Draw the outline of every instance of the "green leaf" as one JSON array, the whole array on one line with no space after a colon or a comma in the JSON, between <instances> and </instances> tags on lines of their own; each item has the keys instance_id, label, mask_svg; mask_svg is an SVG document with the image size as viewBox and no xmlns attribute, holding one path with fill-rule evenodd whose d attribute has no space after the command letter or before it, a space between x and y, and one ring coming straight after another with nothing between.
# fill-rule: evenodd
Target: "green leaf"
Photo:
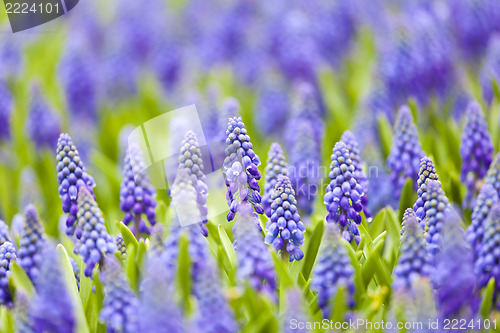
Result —
<instances>
[{"instance_id":1,"label":"green leaf","mask_svg":"<svg viewBox=\"0 0 500 333\"><path fill-rule=\"evenodd\" d=\"M378 130L383 152L385 159L389 155L392 143L392 128L386 116L381 114L378 118Z\"/></svg>"},{"instance_id":2,"label":"green leaf","mask_svg":"<svg viewBox=\"0 0 500 333\"><path fill-rule=\"evenodd\" d=\"M129 283L132 289L133 290L137 291L138 279L136 257L136 246L135 248L132 244L127 247L127 255L125 264L125 268L126 274L128 278Z\"/></svg>"},{"instance_id":3,"label":"green leaf","mask_svg":"<svg viewBox=\"0 0 500 333\"><path fill-rule=\"evenodd\" d=\"M381 210L380 210L377 215L373 218L372 222L368 225L369 227L371 237L375 237L382 233L385 227L387 215L387 209L385 208ZM363 248L361 242L359 248Z\"/></svg>"},{"instance_id":4,"label":"green leaf","mask_svg":"<svg viewBox=\"0 0 500 333\"><path fill-rule=\"evenodd\" d=\"M221 242L221 244L229 264L231 270L235 270L236 266L237 256L236 258L236 253L230 240L226 232L222 226L223 225L219 225L218 228L218 232Z\"/></svg>"},{"instance_id":5,"label":"green leaf","mask_svg":"<svg viewBox=\"0 0 500 333\"><path fill-rule=\"evenodd\" d=\"M495 279L492 277L489 281L487 286L485 289L483 298L481 304L479 313L484 317L482 318L488 318L489 314L490 313L493 301L493 297L495 289Z\"/></svg>"},{"instance_id":6,"label":"green leaf","mask_svg":"<svg viewBox=\"0 0 500 333\"><path fill-rule=\"evenodd\" d=\"M83 333L89 332L82 303L81 302L71 262L66 250L61 244L58 244L56 249L58 253L60 263L62 270L62 274L66 284L66 289L68 290L73 306L74 313L76 318L76 332Z\"/></svg>"},{"instance_id":7,"label":"green leaf","mask_svg":"<svg viewBox=\"0 0 500 333\"><path fill-rule=\"evenodd\" d=\"M138 251L137 256L137 267L140 269L142 269L144 260L147 250L145 243L143 239L141 239L139 243Z\"/></svg>"},{"instance_id":8,"label":"green leaf","mask_svg":"<svg viewBox=\"0 0 500 333\"><path fill-rule=\"evenodd\" d=\"M287 266L288 263L283 262L279 256L273 251L272 253L272 257L275 265L276 272L280 281L286 289L294 285L293 279Z\"/></svg>"},{"instance_id":9,"label":"green leaf","mask_svg":"<svg viewBox=\"0 0 500 333\"><path fill-rule=\"evenodd\" d=\"M123 222L119 222L120 231L123 237L125 244L128 250L129 245L131 245L136 249L138 248L139 244L136 238L130 230Z\"/></svg>"},{"instance_id":10,"label":"green leaf","mask_svg":"<svg viewBox=\"0 0 500 333\"><path fill-rule=\"evenodd\" d=\"M414 190L414 182L411 178L407 178L404 185L400 199L399 208L399 212L398 217L399 221L402 221L403 216L404 212L407 208L412 208L417 198L416 192Z\"/></svg>"},{"instance_id":11,"label":"green leaf","mask_svg":"<svg viewBox=\"0 0 500 333\"><path fill-rule=\"evenodd\" d=\"M33 296L35 294L35 290L33 285L30 279L26 273L16 262L12 262L10 267L11 273L11 278L16 289L21 290L29 297Z\"/></svg>"},{"instance_id":12,"label":"green leaf","mask_svg":"<svg viewBox=\"0 0 500 333\"><path fill-rule=\"evenodd\" d=\"M325 226L323 220L316 224L316 227L311 236L306 250L303 264L301 272L305 280L309 279L311 273L317 256L323 235Z\"/></svg>"},{"instance_id":13,"label":"green leaf","mask_svg":"<svg viewBox=\"0 0 500 333\"><path fill-rule=\"evenodd\" d=\"M353 266L355 274L354 276L355 286L355 293L354 298L357 304L360 304L361 298L365 296L366 292L366 285L363 280L363 277L360 265L353 248L351 246L345 239L341 238L342 243L346 249L349 256L351 260L351 265Z\"/></svg>"},{"instance_id":14,"label":"green leaf","mask_svg":"<svg viewBox=\"0 0 500 333\"><path fill-rule=\"evenodd\" d=\"M336 293L334 297L330 301L332 306L331 311L330 317L333 323L344 322L345 318L344 316L348 309L346 302L347 297L346 288L342 286L338 288Z\"/></svg>"}]
</instances>

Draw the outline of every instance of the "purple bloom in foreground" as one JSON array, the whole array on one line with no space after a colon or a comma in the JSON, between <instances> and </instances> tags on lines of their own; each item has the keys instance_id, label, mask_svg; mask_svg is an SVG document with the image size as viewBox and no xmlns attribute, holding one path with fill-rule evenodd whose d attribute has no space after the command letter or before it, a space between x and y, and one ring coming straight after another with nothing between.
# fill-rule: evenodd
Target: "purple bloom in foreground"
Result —
<instances>
[{"instance_id":1,"label":"purple bloom in foreground","mask_svg":"<svg viewBox=\"0 0 500 333\"><path fill-rule=\"evenodd\" d=\"M474 259L478 258L480 249L482 245L487 219L491 209L495 205L500 202L497 192L494 187L490 184L485 183L481 188L480 192L475 202L474 209L472 213L471 223L467 229L467 239L474 252Z\"/></svg>"},{"instance_id":2,"label":"purple bloom in foreground","mask_svg":"<svg viewBox=\"0 0 500 333\"><path fill-rule=\"evenodd\" d=\"M299 247L303 245L304 239L305 227L299 214L295 197L295 193L287 176L279 176L272 196L271 213L271 217L266 226L266 232L265 242L273 247L274 250L280 252L283 257L289 255L289 261L300 260L304 257L304 253Z\"/></svg>"},{"instance_id":3,"label":"purple bloom in foreground","mask_svg":"<svg viewBox=\"0 0 500 333\"><path fill-rule=\"evenodd\" d=\"M143 218L143 214L146 216L151 226L156 223L156 219L155 208L157 204L155 198L156 194L156 190L150 183L149 177L141 149L137 144L131 144L128 149L123 166L123 170L124 178L121 184L120 195L120 209L126 214L122 220L125 225L129 225L132 221L135 224L132 230L138 233L150 234L150 229Z\"/></svg>"},{"instance_id":4,"label":"purple bloom in foreground","mask_svg":"<svg viewBox=\"0 0 500 333\"><path fill-rule=\"evenodd\" d=\"M26 126L27 131L39 150L43 147L52 147L59 137L60 131L60 122L58 116L49 106L43 97L42 97L38 87L33 88L30 110Z\"/></svg>"},{"instance_id":5,"label":"purple bloom in foreground","mask_svg":"<svg viewBox=\"0 0 500 333\"><path fill-rule=\"evenodd\" d=\"M67 235L74 235L76 228L77 198L78 192L81 187L86 187L92 193L92 188L95 187L95 180L88 174L76 148L68 134L62 133L59 138L57 145L56 157L57 161L58 182L60 185L58 190L60 198L62 199L62 209L65 213L69 213L66 222L66 231ZM79 236L77 232L77 237Z\"/></svg>"},{"instance_id":6,"label":"purple bloom in foreground","mask_svg":"<svg viewBox=\"0 0 500 333\"><path fill-rule=\"evenodd\" d=\"M85 263L85 267L84 272L85 276L90 277L96 264L101 262L104 256L108 254L113 254L117 249L112 237L108 234L102 214L93 196L86 187L81 187L78 194L78 209L77 213L78 225L82 232L77 244L75 246L74 252L80 255Z\"/></svg>"},{"instance_id":7,"label":"purple bloom in foreground","mask_svg":"<svg viewBox=\"0 0 500 333\"><path fill-rule=\"evenodd\" d=\"M424 219L426 214L425 203L428 197L426 193L427 189L427 181L432 180L438 181L439 177L438 176L434 165L432 161L429 157L423 157L420 162L420 168L417 181L418 188L417 192L418 198L416 202L413 207L413 209L420 220Z\"/></svg>"},{"instance_id":8,"label":"purple bloom in foreground","mask_svg":"<svg viewBox=\"0 0 500 333\"><path fill-rule=\"evenodd\" d=\"M396 290L410 290L414 281L420 277L427 276L431 273L431 266L430 264L431 258L426 248L426 242L424 238L423 233L417 221L417 217L408 217L405 223L405 231L402 240L400 250L400 254L397 265L395 266L393 274L394 274L393 289Z\"/></svg>"},{"instance_id":9,"label":"purple bloom in foreground","mask_svg":"<svg viewBox=\"0 0 500 333\"><path fill-rule=\"evenodd\" d=\"M69 333L73 332L76 324L76 320L73 313L73 307L72 302L66 288L61 269L59 257L52 243L47 243L42 252L42 258L39 277L35 283L37 293L30 307L30 314L32 318L35 331L40 332Z\"/></svg>"},{"instance_id":10,"label":"purple bloom in foreground","mask_svg":"<svg viewBox=\"0 0 500 333\"><path fill-rule=\"evenodd\" d=\"M265 179L264 194L262 198L262 204L264 208L267 217L271 217L271 210L272 198L277 180L280 175L286 175L288 174L286 158L285 157L281 146L277 143L273 142L268 153L265 171Z\"/></svg>"},{"instance_id":11,"label":"purple bloom in foreground","mask_svg":"<svg viewBox=\"0 0 500 333\"><path fill-rule=\"evenodd\" d=\"M440 181L432 180L427 181L427 189L424 206L425 214L425 238L428 244L428 249L431 254L436 255L440 250L441 244L442 232L445 226L446 215L450 207L448 199L442 189Z\"/></svg>"},{"instance_id":12,"label":"purple bloom in foreground","mask_svg":"<svg viewBox=\"0 0 500 333\"><path fill-rule=\"evenodd\" d=\"M103 306L99 315L100 320L104 322L108 333L133 333L138 332L138 317L139 303L137 297L131 289L124 273L123 269L115 256L110 256L105 259L101 274L101 279L104 289L104 295Z\"/></svg>"},{"instance_id":13,"label":"purple bloom in foreground","mask_svg":"<svg viewBox=\"0 0 500 333\"><path fill-rule=\"evenodd\" d=\"M30 300L26 294L22 291L18 291L16 294L16 300L14 309L15 323L15 333L33 333L35 332L33 323L29 313Z\"/></svg>"},{"instance_id":14,"label":"purple bloom in foreground","mask_svg":"<svg viewBox=\"0 0 500 333\"><path fill-rule=\"evenodd\" d=\"M350 243L353 238L358 245L361 239L357 225L361 224L361 216L359 213L362 209L361 198L363 195L363 187L357 182L355 168L348 149L343 142L336 142L331 158L332 161L330 167L331 170L328 175L330 179L330 183L328 184L324 198L324 203L328 212L326 219L329 224L333 222L338 224L343 237Z\"/></svg>"},{"instance_id":15,"label":"purple bloom in foreground","mask_svg":"<svg viewBox=\"0 0 500 333\"><path fill-rule=\"evenodd\" d=\"M480 105L474 101L469 104L466 115L466 123L464 131L462 134L460 150L462 161L460 180L465 183L467 190L467 194L463 204L466 207L471 207L474 199L479 189L478 185L485 175L492 161L493 147L492 141Z\"/></svg>"},{"instance_id":16,"label":"purple bloom in foreground","mask_svg":"<svg viewBox=\"0 0 500 333\"><path fill-rule=\"evenodd\" d=\"M0 247L0 305L4 305L10 307L12 306L12 300L8 284L9 280L10 272L10 264L12 261L16 261L17 257L16 254L16 250L13 244L9 242L4 242Z\"/></svg>"},{"instance_id":17,"label":"purple bloom in foreground","mask_svg":"<svg viewBox=\"0 0 500 333\"><path fill-rule=\"evenodd\" d=\"M331 309L332 299L340 288L345 288L346 296L346 304L350 307L354 307L354 294L355 290L354 279L354 268L352 267L351 260L343 243L339 234L338 227L333 224L327 224L325 234L323 238L317 264L315 265L311 285L311 289L318 293L318 304L322 311L324 318L329 318L335 309Z\"/></svg>"},{"instance_id":18,"label":"purple bloom in foreground","mask_svg":"<svg viewBox=\"0 0 500 333\"><path fill-rule=\"evenodd\" d=\"M37 212L34 206L30 205L25 210L25 221L23 230L20 237L18 255L20 265L35 284L40 272L42 257L42 252L45 246L46 241L43 227Z\"/></svg>"},{"instance_id":19,"label":"purple bloom in foreground","mask_svg":"<svg viewBox=\"0 0 500 333\"><path fill-rule=\"evenodd\" d=\"M419 139L417 129L414 123L410 109L406 106L402 106L398 112L394 128L394 132L393 143L390 154L387 160L387 164L391 172L391 179L394 189L394 198L399 202L400 195L407 178L416 179L419 169L420 160L424 156Z\"/></svg>"},{"instance_id":20,"label":"purple bloom in foreground","mask_svg":"<svg viewBox=\"0 0 500 333\"><path fill-rule=\"evenodd\" d=\"M302 294L302 290L298 288L294 288L286 291L286 300L287 298L286 310L282 326L282 333L307 333L311 331L305 328L291 328L292 319L296 321L296 322L305 323L310 321L309 316L304 305L307 304Z\"/></svg>"},{"instance_id":21,"label":"purple bloom in foreground","mask_svg":"<svg viewBox=\"0 0 500 333\"><path fill-rule=\"evenodd\" d=\"M10 137L10 119L13 108L13 98L11 93L8 87L4 82L0 80L0 141L4 140L8 140Z\"/></svg>"}]
</instances>

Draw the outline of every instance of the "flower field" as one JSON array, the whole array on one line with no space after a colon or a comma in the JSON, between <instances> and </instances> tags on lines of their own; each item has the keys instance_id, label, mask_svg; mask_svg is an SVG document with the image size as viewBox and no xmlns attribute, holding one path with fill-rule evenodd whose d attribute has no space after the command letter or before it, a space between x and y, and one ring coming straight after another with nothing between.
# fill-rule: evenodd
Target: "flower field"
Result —
<instances>
[{"instance_id":1,"label":"flower field","mask_svg":"<svg viewBox=\"0 0 500 333\"><path fill-rule=\"evenodd\" d=\"M82 1L67 14L44 25L12 34L6 14L0 14L0 199L0 332L44 333L131 332L269 333L276 332L500 332L500 217L500 2L495 0L247 1L198 0Z\"/></svg>"}]
</instances>

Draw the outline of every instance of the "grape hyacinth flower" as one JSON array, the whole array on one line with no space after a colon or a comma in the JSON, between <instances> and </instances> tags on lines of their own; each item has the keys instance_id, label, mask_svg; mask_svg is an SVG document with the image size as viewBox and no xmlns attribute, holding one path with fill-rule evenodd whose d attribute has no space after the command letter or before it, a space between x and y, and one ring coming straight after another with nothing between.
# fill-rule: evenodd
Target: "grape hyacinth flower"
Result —
<instances>
[{"instance_id":1,"label":"grape hyacinth flower","mask_svg":"<svg viewBox=\"0 0 500 333\"><path fill-rule=\"evenodd\" d=\"M493 85L494 81L500 84L500 35L494 35L489 41L487 54L484 62L482 68L480 77L481 81L482 90L484 99L491 105L494 96Z\"/></svg>"},{"instance_id":2,"label":"grape hyacinth flower","mask_svg":"<svg viewBox=\"0 0 500 333\"><path fill-rule=\"evenodd\" d=\"M319 255L317 264L314 268L313 276L310 288L318 293L318 304L322 311L324 318L329 318L332 312L331 305L331 300L336 294L339 288L345 288L347 295L346 305L352 308L354 305L354 294L355 290L354 279L354 268L352 267L351 260L346 249L342 243L338 228L335 224L327 224L321 247L321 251Z\"/></svg>"},{"instance_id":3,"label":"grape hyacinth flower","mask_svg":"<svg viewBox=\"0 0 500 333\"><path fill-rule=\"evenodd\" d=\"M120 187L120 209L126 214L122 220L125 225L129 225L132 221L135 225L131 228L133 232L148 234L150 233L150 229L143 218L143 214L146 216L151 226L155 225L156 221L156 217L155 208L157 204L155 199L156 191L154 187L150 184L150 180L146 170L146 165L144 161L143 155L139 146L135 144L131 144L128 148L124 161L123 168L123 173L124 177Z\"/></svg>"},{"instance_id":4,"label":"grape hyacinth flower","mask_svg":"<svg viewBox=\"0 0 500 333\"><path fill-rule=\"evenodd\" d=\"M129 54L125 52L124 48L113 44L103 60L101 79L102 90L105 91L104 99L116 104L127 100L127 99L135 96L137 92L137 75L138 71L134 62Z\"/></svg>"},{"instance_id":5,"label":"grape hyacinth flower","mask_svg":"<svg viewBox=\"0 0 500 333\"><path fill-rule=\"evenodd\" d=\"M324 200L328 213L326 218L327 222L338 224L343 237L350 243L353 238L358 245L361 239L357 225L361 224L361 215L358 213L362 210L361 199L364 193L362 186L357 182L355 170L349 151L343 142L337 142L334 147L331 157L330 171L328 176L331 180L326 189Z\"/></svg>"},{"instance_id":6,"label":"grape hyacinth flower","mask_svg":"<svg viewBox=\"0 0 500 333\"><path fill-rule=\"evenodd\" d=\"M197 194L196 200L201 219L200 222L207 225L208 221L207 215L208 211L207 203L208 189L206 182L206 177L203 171L204 168L201 151L197 139L196 134L192 131L188 131L185 135L181 145L179 160L179 168L185 169L188 173L193 186L196 190ZM201 226L203 235L208 237L208 231L206 226Z\"/></svg>"},{"instance_id":7,"label":"grape hyacinth flower","mask_svg":"<svg viewBox=\"0 0 500 333\"><path fill-rule=\"evenodd\" d=\"M410 109L405 105L399 109L395 123L393 143L390 154L387 160L387 164L391 172L391 181L394 187L394 197L396 201L399 201L402 189L407 178L416 179L419 169L419 164L421 159L424 155L419 140L417 129L414 123Z\"/></svg>"},{"instance_id":8,"label":"grape hyacinth flower","mask_svg":"<svg viewBox=\"0 0 500 333\"><path fill-rule=\"evenodd\" d=\"M467 186L467 194L463 204L466 207L471 207L474 199L479 189L478 184L485 176L492 161L493 147L492 141L488 130L487 125L480 106L477 102L473 101L468 105L466 116L466 123L464 131L462 135L462 142L460 148L460 152L462 159L462 163L460 179Z\"/></svg>"},{"instance_id":9,"label":"grape hyacinth flower","mask_svg":"<svg viewBox=\"0 0 500 333\"><path fill-rule=\"evenodd\" d=\"M473 254L465 240L463 231L460 225L460 220L455 213L451 212L446 215L446 228L443 234L442 250L435 258L436 267L433 271L432 280L434 285L437 290L436 297L436 302L442 318L465 318L472 319L471 317L477 310L479 303L479 299L476 293L476 277L474 273L474 263Z\"/></svg>"},{"instance_id":10,"label":"grape hyacinth flower","mask_svg":"<svg viewBox=\"0 0 500 333\"><path fill-rule=\"evenodd\" d=\"M360 152L359 146L356 138L352 132L347 130L342 134L341 140L346 146L350 153L350 157L352 161L355 168L355 177L358 182L363 188L363 195L361 198L361 205L363 206L363 210L364 214L367 219L371 219L372 215L368 208L368 180L367 176L363 170L362 167Z\"/></svg>"},{"instance_id":11,"label":"grape hyacinth flower","mask_svg":"<svg viewBox=\"0 0 500 333\"><path fill-rule=\"evenodd\" d=\"M16 250L13 244L7 241L0 245L0 305L11 307L12 305L12 300L8 284L9 280L10 272L10 263L17 260Z\"/></svg>"},{"instance_id":12,"label":"grape hyacinth flower","mask_svg":"<svg viewBox=\"0 0 500 333\"><path fill-rule=\"evenodd\" d=\"M413 207L413 209L420 220L425 219L426 212L425 207L425 203L428 197L426 193L427 189L427 184L428 180L433 180L438 181L439 177L438 176L434 165L432 161L429 157L423 157L420 162L420 169L418 175L417 184L418 188L417 192L418 198L416 202Z\"/></svg>"},{"instance_id":13,"label":"grape hyacinth flower","mask_svg":"<svg viewBox=\"0 0 500 333\"><path fill-rule=\"evenodd\" d=\"M497 192L491 184L485 183L481 188L480 192L476 200L473 212L472 211L471 223L467 229L467 240L474 252L474 259L478 258L480 249L482 245L487 219L492 207L500 202Z\"/></svg>"},{"instance_id":14,"label":"grape hyacinth flower","mask_svg":"<svg viewBox=\"0 0 500 333\"><path fill-rule=\"evenodd\" d=\"M10 138L10 119L13 108L13 98L11 93L6 83L0 80L0 141L7 140Z\"/></svg>"},{"instance_id":15,"label":"grape hyacinth flower","mask_svg":"<svg viewBox=\"0 0 500 333\"><path fill-rule=\"evenodd\" d=\"M18 291L16 294L16 298L14 310L15 324L15 333L31 333L36 332L33 325L32 320L29 314L30 300L26 294L22 291Z\"/></svg>"},{"instance_id":16,"label":"grape hyacinth flower","mask_svg":"<svg viewBox=\"0 0 500 333\"><path fill-rule=\"evenodd\" d=\"M56 156L57 162L58 179L59 187L59 195L62 200L62 209L65 213L69 213L66 222L66 234L72 236L75 232L76 228L77 200L78 193L81 187L85 187L92 193L92 188L95 187L95 180L88 174L76 148L68 134L62 133L58 140ZM77 237L79 236L77 232Z\"/></svg>"},{"instance_id":17,"label":"grape hyacinth flower","mask_svg":"<svg viewBox=\"0 0 500 333\"><path fill-rule=\"evenodd\" d=\"M259 129L263 135L281 135L286 120L290 102L289 101L288 93L283 83L279 79L265 80L259 90L255 110L255 124Z\"/></svg>"},{"instance_id":18,"label":"grape hyacinth flower","mask_svg":"<svg viewBox=\"0 0 500 333\"><path fill-rule=\"evenodd\" d=\"M74 277L75 275L75 280L79 291L80 287L80 268L77 263L74 259L70 257L70 261L72 266Z\"/></svg>"},{"instance_id":19,"label":"grape hyacinth flower","mask_svg":"<svg viewBox=\"0 0 500 333\"><path fill-rule=\"evenodd\" d=\"M415 212L413 209L409 208L407 208L404 213L403 216L400 233L401 237L400 236L400 241L402 241L406 228L406 224L408 220L412 219L416 219L419 224L419 226L420 224L423 230L425 226L426 225L422 226L421 224L421 220L417 217Z\"/></svg>"},{"instance_id":20,"label":"grape hyacinth flower","mask_svg":"<svg viewBox=\"0 0 500 333\"><path fill-rule=\"evenodd\" d=\"M305 328L291 328L292 320L303 323L310 322L309 316L306 311L304 304L306 304L302 292L299 288L294 288L287 291L286 294L287 303L285 315L282 324L282 333L309 333L310 331Z\"/></svg>"},{"instance_id":21,"label":"grape hyacinth flower","mask_svg":"<svg viewBox=\"0 0 500 333\"><path fill-rule=\"evenodd\" d=\"M393 286L394 290L410 290L414 281L420 277L428 277L431 273L431 258L426 247L427 245L423 235L423 233L418 223L417 218L413 216L409 216L405 222L405 230L401 244L398 262L394 269L394 279Z\"/></svg>"},{"instance_id":22,"label":"grape hyacinth flower","mask_svg":"<svg viewBox=\"0 0 500 333\"><path fill-rule=\"evenodd\" d=\"M480 249L479 255L475 264L475 272L478 279L477 283L480 288L485 287L488 283L492 276L495 280L496 289L495 287L494 299L496 299L496 306L498 310L500 307L500 300L498 300L498 296L500 289L500 256L498 255L499 251L500 237L500 204L497 203L496 205L492 207L488 216L488 220L486 222L483 243Z\"/></svg>"},{"instance_id":23,"label":"grape hyacinth flower","mask_svg":"<svg viewBox=\"0 0 500 333\"><path fill-rule=\"evenodd\" d=\"M246 202L250 202L257 214L263 214L264 210L261 204L260 188L258 182L262 176L257 168L261 163L259 157L255 154L244 124L239 116L229 119L228 128L226 131L226 140L227 146L225 150L224 170L227 189L226 197L230 210L227 215L227 220L232 221L236 214L239 204Z\"/></svg>"},{"instance_id":24,"label":"grape hyacinth flower","mask_svg":"<svg viewBox=\"0 0 500 333\"><path fill-rule=\"evenodd\" d=\"M10 242L10 237L9 228L7 224L2 220L0 218L0 245L4 244L6 242Z\"/></svg>"},{"instance_id":25,"label":"grape hyacinth flower","mask_svg":"<svg viewBox=\"0 0 500 333\"><path fill-rule=\"evenodd\" d=\"M36 283L40 271L42 256L42 252L45 246L46 239L43 227L37 212L34 206L30 205L25 209L25 223L19 242L19 246L18 255L20 266L25 270L27 274L34 283Z\"/></svg>"},{"instance_id":26,"label":"grape hyacinth flower","mask_svg":"<svg viewBox=\"0 0 500 333\"><path fill-rule=\"evenodd\" d=\"M63 278L63 273L60 267L60 261L53 244L48 243L42 251L42 258L39 277L35 285L37 293L30 306L30 314L32 318L35 331L40 332L69 333L74 332L76 324L76 319L73 313L73 306Z\"/></svg>"},{"instance_id":27,"label":"grape hyacinth flower","mask_svg":"<svg viewBox=\"0 0 500 333\"><path fill-rule=\"evenodd\" d=\"M261 233L255 228L252 208L250 204L246 203L239 206L237 224L235 228L235 239L238 244L236 251L239 265L238 266L237 275L242 282L248 281L249 285L259 291L267 294L273 296L276 288L276 277L272 258L267 247L262 241Z\"/></svg>"},{"instance_id":28,"label":"grape hyacinth flower","mask_svg":"<svg viewBox=\"0 0 500 333\"><path fill-rule=\"evenodd\" d=\"M445 216L450 207L448 199L442 189L439 181L429 180L427 184L426 200L425 201L424 208L426 212L425 219L425 237L428 244L428 250L433 256L439 252L441 245L441 235L444 228Z\"/></svg>"},{"instance_id":29,"label":"grape hyacinth flower","mask_svg":"<svg viewBox=\"0 0 500 333\"><path fill-rule=\"evenodd\" d=\"M124 260L126 260L126 245L124 241L123 237L121 234L117 234L115 238L115 243L119 253L120 253L121 258Z\"/></svg>"},{"instance_id":30,"label":"grape hyacinth flower","mask_svg":"<svg viewBox=\"0 0 500 333\"><path fill-rule=\"evenodd\" d=\"M35 86L32 90L32 97L28 119L26 125L26 129L38 149L45 147L52 147L55 142L57 142L60 132L60 122L57 115L49 106L46 101L42 96L39 87Z\"/></svg>"},{"instance_id":31,"label":"grape hyacinth flower","mask_svg":"<svg viewBox=\"0 0 500 333\"><path fill-rule=\"evenodd\" d=\"M106 324L107 332L112 333L116 333L120 332L127 333L133 333L138 331L138 319L139 302L137 297L131 289L118 259L113 256L110 256L105 259L101 274L101 280L103 285L104 293L103 307L99 316L101 321Z\"/></svg>"},{"instance_id":32,"label":"grape hyacinth flower","mask_svg":"<svg viewBox=\"0 0 500 333\"><path fill-rule=\"evenodd\" d=\"M274 189L272 197L271 212L271 217L266 226L266 232L265 242L273 247L275 251L280 252L283 258L289 257L289 261L300 260L304 257L304 253L299 247L303 245L304 239L305 227L298 212L297 203L295 197L295 193L287 176L279 176Z\"/></svg>"},{"instance_id":33,"label":"grape hyacinth flower","mask_svg":"<svg viewBox=\"0 0 500 333\"><path fill-rule=\"evenodd\" d=\"M95 266L102 261L103 257L109 254L113 254L117 249L112 237L107 232L102 213L97 204L93 196L86 186L84 186L79 189L77 204L78 202L77 218L79 227L82 231L81 236L75 246L74 252L81 255L86 266L84 272L85 276L90 277Z\"/></svg>"},{"instance_id":34,"label":"grape hyacinth flower","mask_svg":"<svg viewBox=\"0 0 500 333\"><path fill-rule=\"evenodd\" d=\"M271 210L272 198L277 180L280 175L288 176L287 163L282 148L277 142L273 142L268 153L265 171L265 179L264 194L262 198L262 204L264 208L267 217L271 217Z\"/></svg>"},{"instance_id":35,"label":"grape hyacinth flower","mask_svg":"<svg viewBox=\"0 0 500 333\"><path fill-rule=\"evenodd\" d=\"M182 75L182 66L183 56L182 52L183 48L171 37L164 36L160 38L160 42L158 43L152 55L152 62L155 74L163 89L166 93L173 92Z\"/></svg>"},{"instance_id":36,"label":"grape hyacinth flower","mask_svg":"<svg viewBox=\"0 0 500 333\"><path fill-rule=\"evenodd\" d=\"M484 180L484 183L492 185L496 190L500 198L500 153L497 153L495 157L493 162L491 164L486 176Z\"/></svg>"}]
</instances>

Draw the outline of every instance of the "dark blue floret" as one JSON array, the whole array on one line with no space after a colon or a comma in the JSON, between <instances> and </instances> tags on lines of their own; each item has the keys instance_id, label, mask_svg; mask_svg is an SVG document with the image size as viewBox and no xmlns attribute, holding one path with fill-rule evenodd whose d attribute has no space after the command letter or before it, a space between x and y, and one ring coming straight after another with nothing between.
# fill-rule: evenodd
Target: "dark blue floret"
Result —
<instances>
[{"instance_id":1,"label":"dark blue floret","mask_svg":"<svg viewBox=\"0 0 500 333\"><path fill-rule=\"evenodd\" d=\"M439 181L429 180L427 183L427 191L424 197L425 205L424 203L425 217L425 238L428 244L428 249L430 253L434 255L439 252L441 245L442 232L445 224L445 217L450 207L448 199L442 189Z\"/></svg>"},{"instance_id":2,"label":"dark blue floret","mask_svg":"<svg viewBox=\"0 0 500 333\"><path fill-rule=\"evenodd\" d=\"M26 272L32 281L36 282L40 271L42 256L42 252L45 246L46 238L43 227L37 212L34 206L30 205L25 210L24 217L25 215L25 221L23 230L20 237L18 256L20 265Z\"/></svg>"},{"instance_id":3,"label":"dark blue floret","mask_svg":"<svg viewBox=\"0 0 500 333\"><path fill-rule=\"evenodd\" d=\"M12 305L12 299L9 287L10 265L11 262L16 261L17 257L16 254L16 250L13 244L7 241L0 245L0 305L11 307Z\"/></svg>"},{"instance_id":4,"label":"dark blue floret","mask_svg":"<svg viewBox=\"0 0 500 333\"><path fill-rule=\"evenodd\" d=\"M423 157L420 162L420 168L417 181L417 185L418 187L417 192L418 198L416 202L413 207L413 209L420 220L424 219L426 214L425 205L427 198L426 192L427 190L427 182L430 180L434 180L438 181L439 177L438 176L434 165L432 161L429 157Z\"/></svg>"},{"instance_id":5,"label":"dark blue floret","mask_svg":"<svg viewBox=\"0 0 500 333\"><path fill-rule=\"evenodd\" d=\"M288 166L281 146L275 142L271 144L270 149L268 153L268 158L266 164L265 173L265 177L264 194L262 197L262 204L264 208L266 216L271 218L271 210L272 198L277 180L280 175L288 175Z\"/></svg>"}]
</instances>

